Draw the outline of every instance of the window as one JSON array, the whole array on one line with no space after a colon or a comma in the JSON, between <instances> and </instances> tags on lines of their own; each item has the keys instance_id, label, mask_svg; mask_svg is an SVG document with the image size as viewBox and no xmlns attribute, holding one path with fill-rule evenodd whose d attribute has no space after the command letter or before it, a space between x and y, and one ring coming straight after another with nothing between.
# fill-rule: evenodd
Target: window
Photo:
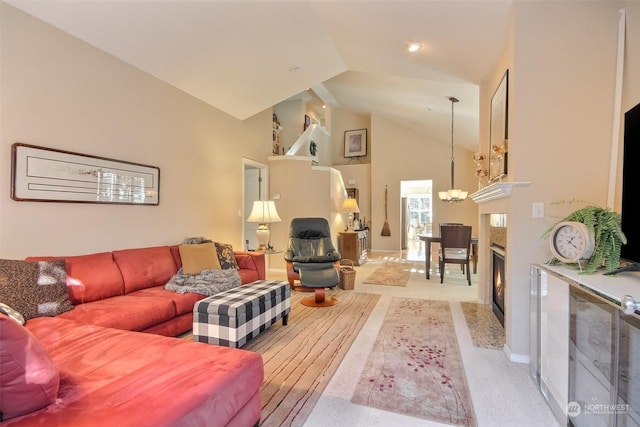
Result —
<instances>
[{"instance_id":1,"label":"window","mask_svg":"<svg viewBox=\"0 0 640 427\"><path fill-rule=\"evenodd\" d=\"M409 221L410 227L414 228L416 232L415 234L419 234L425 232L431 232L432 218L432 199L431 194L412 194L407 196L407 202Z\"/></svg>"}]
</instances>

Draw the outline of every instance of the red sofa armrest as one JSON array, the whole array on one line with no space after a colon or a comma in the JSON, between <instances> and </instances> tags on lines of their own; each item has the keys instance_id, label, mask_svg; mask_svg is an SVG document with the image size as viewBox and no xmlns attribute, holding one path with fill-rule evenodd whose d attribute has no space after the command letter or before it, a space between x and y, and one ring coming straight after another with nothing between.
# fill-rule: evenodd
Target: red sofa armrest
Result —
<instances>
[{"instance_id":1,"label":"red sofa armrest","mask_svg":"<svg viewBox=\"0 0 640 427\"><path fill-rule=\"evenodd\" d=\"M250 251L234 251L234 255L238 264L240 269L249 269L254 270L257 272L259 280L266 280L265 253Z\"/></svg>"}]
</instances>

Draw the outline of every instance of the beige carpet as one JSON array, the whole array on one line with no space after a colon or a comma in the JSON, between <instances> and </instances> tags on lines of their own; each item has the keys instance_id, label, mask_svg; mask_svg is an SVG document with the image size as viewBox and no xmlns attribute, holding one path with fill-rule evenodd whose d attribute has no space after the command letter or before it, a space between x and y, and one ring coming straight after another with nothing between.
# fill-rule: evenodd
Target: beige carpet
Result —
<instances>
[{"instance_id":1,"label":"beige carpet","mask_svg":"<svg viewBox=\"0 0 640 427\"><path fill-rule=\"evenodd\" d=\"M377 285L400 286L406 286L409 280L412 268L414 268L414 264L410 262L395 262L387 261L379 267L364 280L363 283Z\"/></svg>"},{"instance_id":2,"label":"beige carpet","mask_svg":"<svg viewBox=\"0 0 640 427\"><path fill-rule=\"evenodd\" d=\"M505 333L504 329L492 311L489 305L482 304L471 302L461 302L462 307L466 323L470 333L474 346L479 347L495 349L503 349L505 342Z\"/></svg>"},{"instance_id":3,"label":"beige carpet","mask_svg":"<svg viewBox=\"0 0 640 427\"><path fill-rule=\"evenodd\" d=\"M464 426L476 426L476 420L457 342L452 318L448 302L393 297L386 315L352 399L354 403L443 423Z\"/></svg>"}]
</instances>

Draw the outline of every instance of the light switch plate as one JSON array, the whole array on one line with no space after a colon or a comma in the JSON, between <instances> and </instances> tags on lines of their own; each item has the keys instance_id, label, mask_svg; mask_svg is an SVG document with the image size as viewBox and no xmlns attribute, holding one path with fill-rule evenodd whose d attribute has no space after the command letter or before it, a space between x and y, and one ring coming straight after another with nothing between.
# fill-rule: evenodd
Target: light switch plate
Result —
<instances>
[{"instance_id":1,"label":"light switch plate","mask_svg":"<svg viewBox=\"0 0 640 427\"><path fill-rule=\"evenodd\" d=\"M532 206L532 217L535 218L544 218L544 203L536 202L534 202Z\"/></svg>"}]
</instances>

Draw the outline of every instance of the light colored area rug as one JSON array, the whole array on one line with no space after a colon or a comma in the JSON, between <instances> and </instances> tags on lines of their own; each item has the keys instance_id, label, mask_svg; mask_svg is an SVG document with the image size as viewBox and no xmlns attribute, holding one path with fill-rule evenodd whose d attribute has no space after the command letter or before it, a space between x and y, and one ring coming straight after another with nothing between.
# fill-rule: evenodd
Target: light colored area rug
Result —
<instances>
[{"instance_id":1,"label":"light colored area rug","mask_svg":"<svg viewBox=\"0 0 640 427\"><path fill-rule=\"evenodd\" d=\"M395 262L387 261L379 267L364 280L363 283L377 285L400 286L406 286L411 274L411 270L414 266L413 263L407 262Z\"/></svg>"},{"instance_id":2,"label":"light colored area rug","mask_svg":"<svg viewBox=\"0 0 640 427\"><path fill-rule=\"evenodd\" d=\"M292 292L291 303L292 308L287 327L279 321L257 337L245 344L244 349L260 353L263 358L265 377L261 390L262 411L260 423L260 427L279 426L302 426L307 418L380 298L380 295L361 293L333 288L327 294L338 298L338 304L330 307L307 307L300 304L301 299L311 294L304 292ZM179 337L192 340L193 336L190 332Z\"/></svg>"},{"instance_id":3,"label":"light colored area rug","mask_svg":"<svg viewBox=\"0 0 640 427\"><path fill-rule=\"evenodd\" d=\"M462 308L467 326L469 330L472 340L474 346L493 349L503 349L505 342L505 332L503 327L492 311L489 305L482 304L471 302L461 302Z\"/></svg>"},{"instance_id":4,"label":"light colored area rug","mask_svg":"<svg viewBox=\"0 0 640 427\"><path fill-rule=\"evenodd\" d=\"M461 426L477 426L448 302L393 297L388 310L352 399L354 403L434 421Z\"/></svg>"},{"instance_id":5,"label":"light colored area rug","mask_svg":"<svg viewBox=\"0 0 640 427\"><path fill-rule=\"evenodd\" d=\"M260 425L264 427L273 426L302 426L378 301L381 295L368 294L336 289L328 291L328 295L336 297L339 304L329 307L308 307L301 305L299 300L311 294L303 292L292 292L292 309L287 326L282 326L280 321L246 344L243 349L255 351L263 355L265 378L261 391L261 398L263 407Z\"/></svg>"}]
</instances>

